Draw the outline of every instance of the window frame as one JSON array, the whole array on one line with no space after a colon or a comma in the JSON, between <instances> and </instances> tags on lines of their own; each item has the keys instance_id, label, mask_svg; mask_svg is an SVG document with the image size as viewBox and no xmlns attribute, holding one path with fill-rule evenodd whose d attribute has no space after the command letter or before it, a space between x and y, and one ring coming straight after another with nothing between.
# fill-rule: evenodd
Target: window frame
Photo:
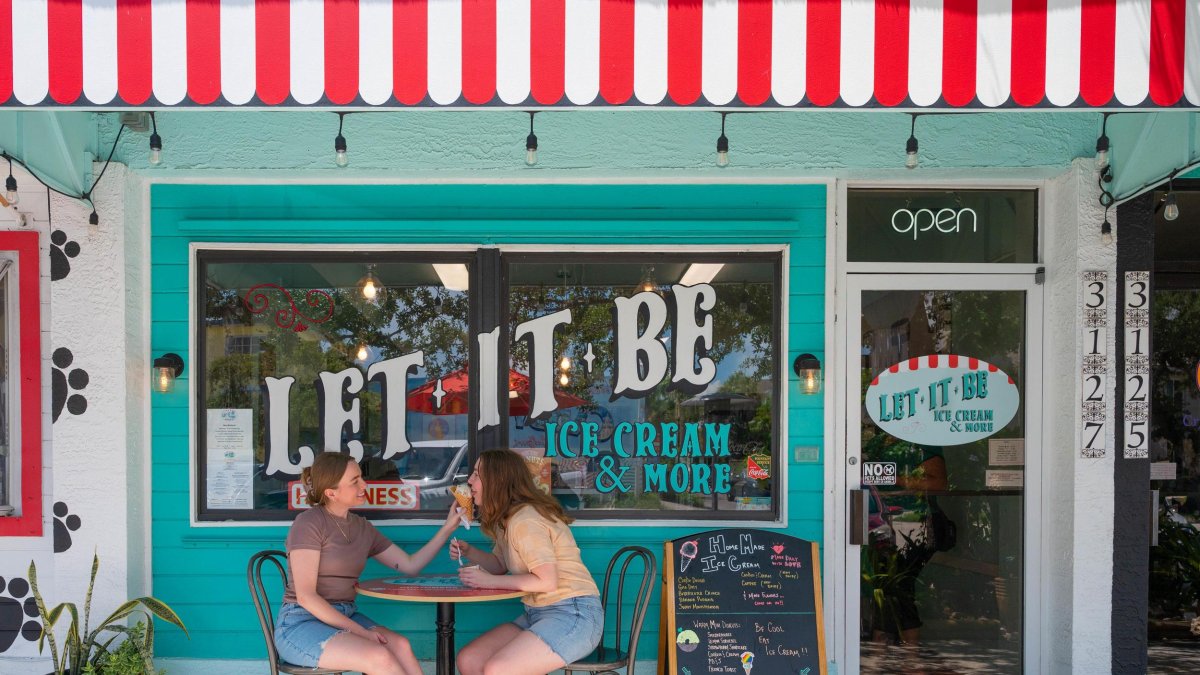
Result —
<instances>
[{"instance_id":1,"label":"window frame","mask_svg":"<svg viewBox=\"0 0 1200 675\"><path fill-rule=\"evenodd\" d=\"M583 246L491 247L484 245L413 245L361 248L319 247L286 244L259 249L248 243L194 243L192 247L192 324L189 331L193 364L205 364L205 281L208 264L235 262L324 262L339 261L428 263L431 256L468 264L471 271L468 317L469 378L479 383L478 334L500 327L497 386L507 394L506 372L509 360L509 266L515 263L570 259L574 262L611 262L615 260L638 262L739 263L760 262L772 265L773 304L771 331L774 346L772 396L771 453L774 469L770 479L772 508L761 510L731 510L661 511L622 509L580 509L569 514L583 524L644 523L666 526L705 522L757 523L763 526L780 525L784 512L787 459L786 386L790 379L784 363L789 351L784 323L790 292L787 278L788 246L695 246L595 247ZM299 512L284 509L207 509L207 472L203 458L206 452L205 374L200 367L193 371L190 416L192 428L191 461L192 524L196 526L250 526L289 523ZM479 387L471 387L468 420L468 457L472 467L482 449L508 446L508 415L502 412L500 425L478 429ZM433 511L370 510L361 513L378 524L425 524L433 521Z\"/></svg>"},{"instance_id":2,"label":"window frame","mask_svg":"<svg viewBox=\"0 0 1200 675\"><path fill-rule=\"evenodd\" d=\"M10 395L11 443L19 463L19 472L11 475L10 489L16 498L11 500L12 515L0 516L0 536L41 536L43 532L42 454L43 434L42 388L41 263L40 235L36 232L2 231L0 235L0 253L13 261L7 272L9 276L9 301L14 303L8 338L17 352L10 362L14 372L9 382L17 383Z\"/></svg>"}]
</instances>

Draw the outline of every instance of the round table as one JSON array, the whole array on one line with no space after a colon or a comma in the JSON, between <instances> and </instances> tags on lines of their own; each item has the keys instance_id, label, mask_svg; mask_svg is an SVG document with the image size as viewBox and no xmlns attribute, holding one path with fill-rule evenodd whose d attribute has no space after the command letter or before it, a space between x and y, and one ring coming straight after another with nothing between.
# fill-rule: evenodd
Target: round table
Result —
<instances>
[{"instance_id":1,"label":"round table","mask_svg":"<svg viewBox=\"0 0 1200 675\"><path fill-rule=\"evenodd\" d=\"M520 590L471 588L462 586L456 575L418 575L411 577L391 577L360 581L356 586L357 592L362 595L396 601L437 603L436 625L437 637L436 672L440 675L453 675L455 666L454 621L455 603L482 602L519 598L526 594Z\"/></svg>"}]
</instances>

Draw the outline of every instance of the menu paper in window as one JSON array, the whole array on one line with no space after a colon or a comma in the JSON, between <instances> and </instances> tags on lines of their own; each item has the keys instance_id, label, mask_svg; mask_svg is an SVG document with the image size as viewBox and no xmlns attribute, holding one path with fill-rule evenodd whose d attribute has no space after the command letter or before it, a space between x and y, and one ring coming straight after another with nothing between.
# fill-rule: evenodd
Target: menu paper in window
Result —
<instances>
[{"instance_id":1,"label":"menu paper in window","mask_svg":"<svg viewBox=\"0 0 1200 675\"><path fill-rule=\"evenodd\" d=\"M207 414L206 434L207 462L207 507L213 509L253 509L253 414L251 409L208 409Z\"/></svg>"},{"instance_id":2,"label":"menu paper in window","mask_svg":"<svg viewBox=\"0 0 1200 675\"><path fill-rule=\"evenodd\" d=\"M1025 439L999 439L991 438L989 442L989 465L996 466L1023 466L1025 462Z\"/></svg>"}]
</instances>

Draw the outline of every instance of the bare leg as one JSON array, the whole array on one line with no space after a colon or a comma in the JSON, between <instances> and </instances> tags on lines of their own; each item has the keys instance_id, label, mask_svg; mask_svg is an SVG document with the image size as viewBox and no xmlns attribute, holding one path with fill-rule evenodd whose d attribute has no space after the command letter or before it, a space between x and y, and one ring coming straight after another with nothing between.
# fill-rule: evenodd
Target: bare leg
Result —
<instances>
[{"instance_id":1,"label":"bare leg","mask_svg":"<svg viewBox=\"0 0 1200 675\"><path fill-rule=\"evenodd\" d=\"M465 646L458 654L456 658L456 664L460 675L482 675L486 664L490 658L524 631L511 623L504 623L486 632Z\"/></svg>"},{"instance_id":2,"label":"bare leg","mask_svg":"<svg viewBox=\"0 0 1200 675\"><path fill-rule=\"evenodd\" d=\"M318 663L318 667L334 669L359 671L367 675L409 675L389 648L375 640L368 640L350 633L339 633L328 641Z\"/></svg>"},{"instance_id":3,"label":"bare leg","mask_svg":"<svg viewBox=\"0 0 1200 675\"><path fill-rule=\"evenodd\" d=\"M555 653L536 635L529 631L523 631L505 645L486 662L482 675L545 675L565 665L563 659Z\"/></svg>"},{"instance_id":4,"label":"bare leg","mask_svg":"<svg viewBox=\"0 0 1200 675\"><path fill-rule=\"evenodd\" d=\"M400 664L405 675L422 675L422 670L407 638L393 631L381 626L375 626L371 630L384 634L388 641L385 646L393 655Z\"/></svg>"}]
</instances>

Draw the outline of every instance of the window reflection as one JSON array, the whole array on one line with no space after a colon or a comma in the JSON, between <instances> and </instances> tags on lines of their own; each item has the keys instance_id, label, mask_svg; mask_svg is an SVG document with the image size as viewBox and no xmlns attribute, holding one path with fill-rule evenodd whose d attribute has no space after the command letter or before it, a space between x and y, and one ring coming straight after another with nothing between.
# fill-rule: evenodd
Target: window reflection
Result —
<instances>
[{"instance_id":1,"label":"window reflection","mask_svg":"<svg viewBox=\"0 0 1200 675\"><path fill-rule=\"evenodd\" d=\"M572 320L554 333L555 399L559 408L543 419L530 419L528 401L529 343L517 340L511 345L509 444L524 454L545 485L569 510L624 509L679 512L758 511L770 518L773 503L775 353L776 267L766 260L753 263L626 258L563 260L563 256L528 258L509 264L509 330L512 335L521 323L568 309ZM706 355L716 363L716 377L698 393L669 389L670 376L641 397L613 396L615 375L614 300L652 291L670 302L671 286L680 282L712 284L717 296L711 312L714 339ZM699 445L728 442L729 457L665 457L664 446L680 448L686 426L694 425ZM623 457L618 448L636 448L639 433L650 434L651 425L628 426L651 422L654 436L643 456ZM728 484L716 490L718 464L729 464ZM675 336L670 320L658 339L669 348ZM646 489L660 477L653 472L662 470L667 490ZM638 317L638 333L646 331L651 319L644 310ZM613 467L625 468L620 487L614 488ZM585 456L579 449L594 441L595 456ZM638 363L638 377L646 377L649 363ZM728 440L714 435L727 424ZM563 456L563 443L576 456ZM584 428L595 429L594 440Z\"/></svg>"}]
</instances>

